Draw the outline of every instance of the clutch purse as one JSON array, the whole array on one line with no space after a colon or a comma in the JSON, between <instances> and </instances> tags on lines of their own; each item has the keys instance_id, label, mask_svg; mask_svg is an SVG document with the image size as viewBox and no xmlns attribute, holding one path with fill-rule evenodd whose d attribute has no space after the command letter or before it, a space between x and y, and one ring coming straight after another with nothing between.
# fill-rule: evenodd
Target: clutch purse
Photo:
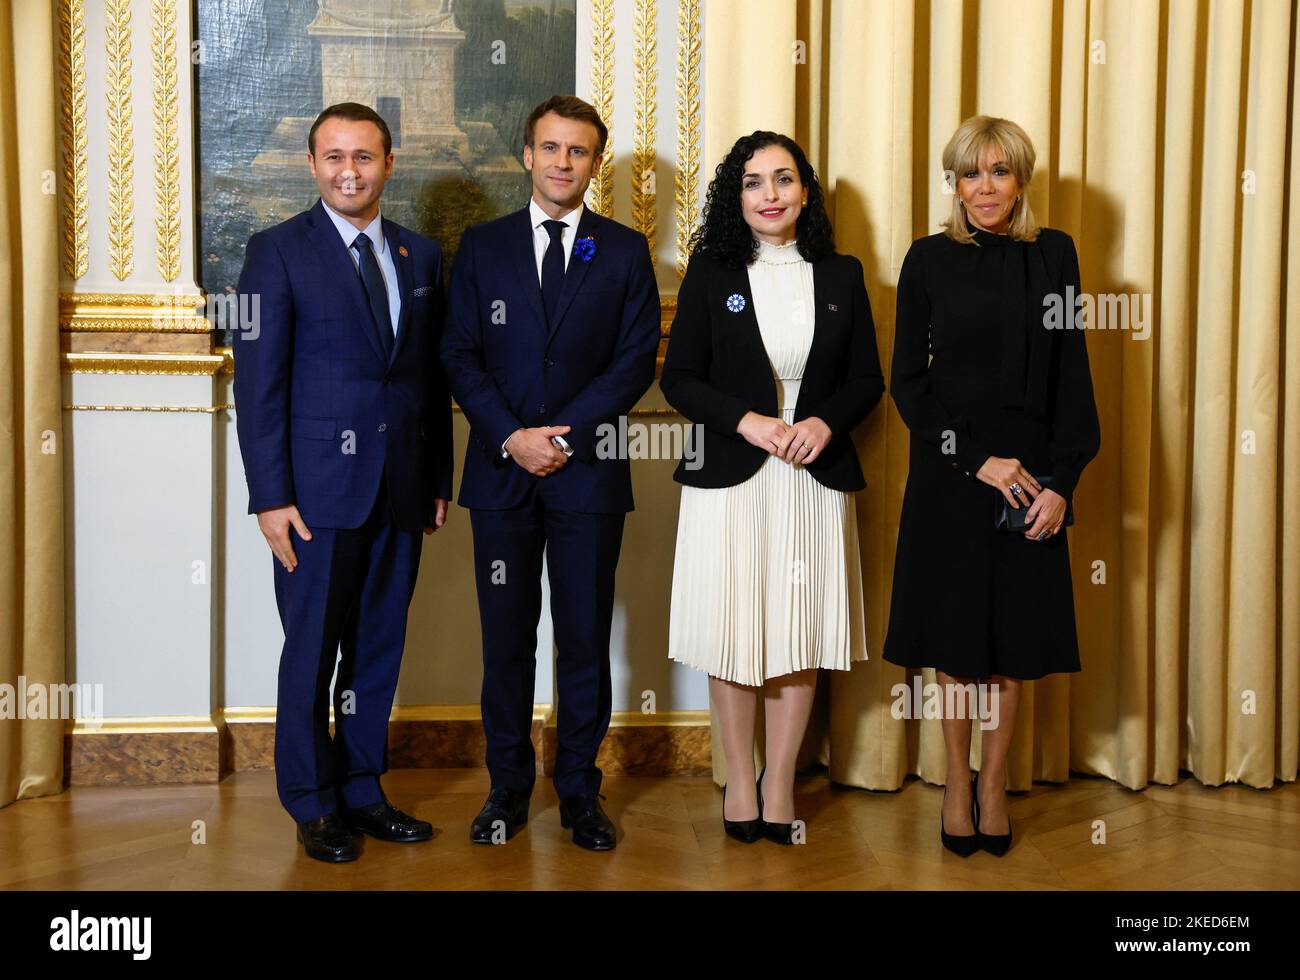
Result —
<instances>
[{"instance_id":1,"label":"clutch purse","mask_svg":"<svg viewBox=\"0 0 1300 980\"><path fill-rule=\"evenodd\" d=\"M1026 523L1025 517L1032 503L1026 493L1021 499L1025 501L1018 509L1013 509L1004 496L999 494L995 516L995 529L1023 534L1030 530L1031 525ZM1074 526L1074 517L1071 502L1067 501L1067 507L1063 527ZM1035 476L1036 480L1044 490L1051 489L1052 478Z\"/></svg>"}]
</instances>

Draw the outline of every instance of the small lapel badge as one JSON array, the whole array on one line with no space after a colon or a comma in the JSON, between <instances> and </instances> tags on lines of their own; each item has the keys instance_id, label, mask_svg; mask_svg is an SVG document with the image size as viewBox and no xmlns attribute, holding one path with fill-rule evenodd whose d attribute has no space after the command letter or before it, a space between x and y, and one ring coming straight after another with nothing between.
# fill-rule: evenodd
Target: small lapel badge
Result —
<instances>
[{"instance_id":1,"label":"small lapel badge","mask_svg":"<svg viewBox=\"0 0 1300 980\"><path fill-rule=\"evenodd\" d=\"M834 312L838 312L838 306L832 303L827 303L828 310Z\"/></svg>"},{"instance_id":2,"label":"small lapel badge","mask_svg":"<svg viewBox=\"0 0 1300 980\"><path fill-rule=\"evenodd\" d=\"M573 249L582 262L590 262L594 257L596 253L596 242L594 236L588 235L574 242Z\"/></svg>"},{"instance_id":3,"label":"small lapel badge","mask_svg":"<svg viewBox=\"0 0 1300 980\"><path fill-rule=\"evenodd\" d=\"M403 257L408 257L409 255L408 249L403 245L398 248L399 254Z\"/></svg>"},{"instance_id":4,"label":"small lapel badge","mask_svg":"<svg viewBox=\"0 0 1300 980\"><path fill-rule=\"evenodd\" d=\"M424 296L433 293L433 287L429 285L416 287L413 292L414 297Z\"/></svg>"},{"instance_id":5,"label":"small lapel badge","mask_svg":"<svg viewBox=\"0 0 1300 980\"><path fill-rule=\"evenodd\" d=\"M746 304L744 296L738 293L734 293L727 297L726 304L727 309L733 313L738 313L744 310Z\"/></svg>"}]
</instances>

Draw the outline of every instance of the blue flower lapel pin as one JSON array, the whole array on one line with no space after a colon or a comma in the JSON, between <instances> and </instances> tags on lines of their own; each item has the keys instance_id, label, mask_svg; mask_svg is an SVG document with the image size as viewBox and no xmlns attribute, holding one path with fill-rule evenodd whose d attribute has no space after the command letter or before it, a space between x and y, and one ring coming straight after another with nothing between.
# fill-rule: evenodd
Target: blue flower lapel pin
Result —
<instances>
[{"instance_id":1,"label":"blue flower lapel pin","mask_svg":"<svg viewBox=\"0 0 1300 980\"><path fill-rule=\"evenodd\" d=\"M574 252L580 260L586 263L591 261L594 257L597 250L595 238L591 234L575 241L573 247Z\"/></svg>"},{"instance_id":2,"label":"blue flower lapel pin","mask_svg":"<svg viewBox=\"0 0 1300 980\"><path fill-rule=\"evenodd\" d=\"M727 309L733 313L738 313L744 310L746 304L744 296L739 293L734 293L727 297L726 303Z\"/></svg>"}]
</instances>

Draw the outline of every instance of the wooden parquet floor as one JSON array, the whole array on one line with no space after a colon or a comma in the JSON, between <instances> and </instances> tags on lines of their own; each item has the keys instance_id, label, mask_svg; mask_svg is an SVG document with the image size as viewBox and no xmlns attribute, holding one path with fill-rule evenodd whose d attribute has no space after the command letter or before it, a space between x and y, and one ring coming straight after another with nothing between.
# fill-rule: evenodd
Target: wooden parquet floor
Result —
<instances>
[{"instance_id":1,"label":"wooden parquet floor","mask_svg":"<svg viewBox=\"0 0 1300 980\"><path fill-rule=\"evenodd\" d=\"M77 787L57 796L19 802L0 810L0 889L444 889L1300 889L1300 783L1263 791L1237 786L1207 788L1192 780L1133 793L1106 780L1074 777L1065 786L1041 786L1009 798L1017 838L1010 853L999 859L982 852L963 860L941 848L938 832L942 789L911 778L898 793L875 793L831 785L823 773L801 777L796 785L797 814L807 823L807 844L785 848L764 840L747 846L722 834L720 793L708 777L604 777L605 808L620 829L619 847L608 853L591 853L574 846L560 826L553 787L539 776L527 827L505 846L471 845L467 828L486 795L489 780L484 769L394 770L384 780L393 804L435 825L432 842L402 846L364 839L360 861L332 867L306 858L277 799L272 772L243 772L204 786ZM1106 821L1107 843L1091 842L1096 819ZM195 821L201 821L206 843L192 843Z\"/></svg>"}]
</instances>

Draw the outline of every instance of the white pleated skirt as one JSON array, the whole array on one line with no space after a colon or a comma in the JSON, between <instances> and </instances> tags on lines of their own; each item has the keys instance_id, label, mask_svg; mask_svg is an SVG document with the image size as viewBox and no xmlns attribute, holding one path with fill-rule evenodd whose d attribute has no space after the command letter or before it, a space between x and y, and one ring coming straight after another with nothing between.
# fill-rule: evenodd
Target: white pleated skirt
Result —
<instances>
[{"instance_id":1,"label":"white pleated skirt","mask_svg":"<svg viewBox=\"0 0 1300 980\"><path fill-rule=\"evenodd\" d=\"M822 486L803 468L770 455L752 477L740 485L716 489L682 487L671 598L668 657L729 681L757 687L767 679L811 668L848 670L853 662L867 660L863 596L855 506L851 495ZM793 422L793 408L783 411L786 422Z\"/></svg>"}]
</instances>

